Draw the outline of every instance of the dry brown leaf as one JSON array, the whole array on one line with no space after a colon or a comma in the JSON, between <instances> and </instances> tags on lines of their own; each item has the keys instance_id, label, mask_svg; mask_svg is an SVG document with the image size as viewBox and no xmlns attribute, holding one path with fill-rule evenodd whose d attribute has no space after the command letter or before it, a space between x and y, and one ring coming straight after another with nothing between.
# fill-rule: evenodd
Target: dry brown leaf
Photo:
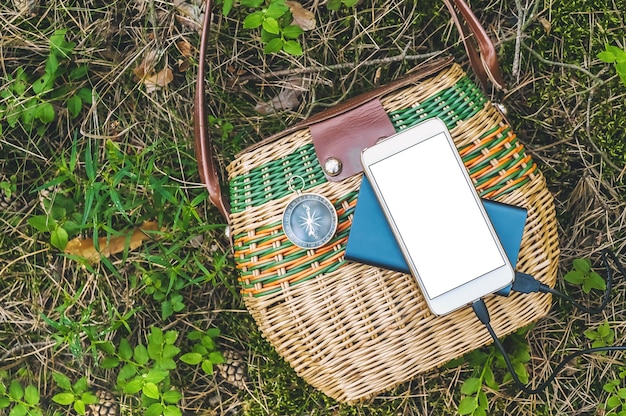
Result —
<instances>
[{"instance_id":1,"label":"dry brown leaf","mask_svg":"<svg viewBox=\"0 0 626 416\"><path fill-rule=\"evenodd\" d=\"M184 72L190 68L191 64L190 56L192 56L191 45L185 38L176 42L177 49L181 52L182 58L179 58L176 65L178 72Z\"/></svg>"},{"instance_id":2,"label":"dry brown leaf","mask_svg":"<svg viewBox=\"0 0 626 416\"><path fill-rule=\"evenodd\" d=\"M191 44L185 39L183 39L176 42L176 45L182 56L187 57L191 57L192 55L191 48Z\"/></svg>"},{"instance_id":3,"label":"dry brown leaf","mask_svg":"<svg viewBox=\"0 0 626 416\"><path fill-rule=\"evenodd\" d=\"M143 81L146 87L146 92L150 93L160 88L166 87L173 79L173 72L168 66L160 71L149 75L144 78Z\"/></svg>"},{"instance_id":4,"label":"dry brown leaf","mask_svg":"<svg viewBox=\"0 0 626 416\"><path fill-rule=\"evenodd\" d=\"M546 34L550 34L551 28L551 22L545 18L543 17L539 17L539 19L538 19L543 28L546 33Z\"/></svg>"},{"instance_id":5,"label":"dry brown leaf","mask_svg":"<svg viewBox=\"0 0 626 416\"><path fill-rule=\"evenodd\" d=\"M195 30L200 31L202 27L202 23L204 19L204 14L200 9L199 5L189 3L183 0L175 0L174 5L179 13L176 16L176 20L183 25Z\"/></svg>"},{"instance_id":6,"label":"dry brown leaf","mask_svg":"<svg viewBox=\"0 0 626 416\"><path fill-rule=\"evenodd\" d=\"M65 248L65 253L82 257L93 264L98 263L103 256L107 257L124 251L128 242L128 249L133 250L141 246L144 240L153 238L145 232L158 230L158 224L152 221L148 221L143 223L140 227L135 228L131 233L110 238L104 237L98 238L98 244L100 251L96 250L93 239L85 238L87 239L76 238L69 241ZM130 234L130 239L127 235Z\"/></svg>"},{"instance_id":7,"label":"dry brown leaf","mask_svg":"<svg viewBox=\"0 0 626 416\"><path fill-rule=\"evenodd\" d=\"M158 52L154 50L147 52L144 57L142 61L133 71L136 77L137 81L141 81L149 74L154 73L154 68L156 64L158 56Z\"/></svg>"},{"instance_id":8,"label":"dry brown leaf","mask_svg":"<svg viewBox=\"0 0 626 416\"><path fill-rule=\"evenodd\" d=\"M291 13L293 17L293 24L299 26L302 30L307 31L314 29L316 25L315 17L314 13L309 10L305 9L299 2L295 1L288 0L284 2L290 9Z\"/></svg>"},{"instance_id":9,"label":"dry brown leaf","mask_svg":"<svg viewBox=\"0 0 626 416\"><path fill-rule=\"evenodd\" d=\"M299 77L290 77L281 89L278 95L274 97L268 102L259 103L255 106L255 110L261 114L266 115L277 111L290 110L296 108L300 103L300 96L304 90L304 86L305 82L303 78Z\"/></svg>"}]
</instances>

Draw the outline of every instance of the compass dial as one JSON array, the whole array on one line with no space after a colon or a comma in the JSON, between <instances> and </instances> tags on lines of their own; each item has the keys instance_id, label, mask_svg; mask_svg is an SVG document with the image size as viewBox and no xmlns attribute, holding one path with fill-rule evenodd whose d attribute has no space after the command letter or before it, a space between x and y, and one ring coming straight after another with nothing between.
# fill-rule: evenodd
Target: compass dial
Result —
<instances>
[{"instance_id":1,"label":"compass dial","mask_svg":"<svg viewBox=\"0 0 626 416\"><path fill-rule=\"evenodd\" d=\"M335 233L338 221L336 212L331 202L326 198L320 195L311 193L307 193L298 196L291 200L284 211L282 220L284 232L290 241L299 247L307 249L315 249L323 246L332 238Z\"/></svg>"}]
</instances>

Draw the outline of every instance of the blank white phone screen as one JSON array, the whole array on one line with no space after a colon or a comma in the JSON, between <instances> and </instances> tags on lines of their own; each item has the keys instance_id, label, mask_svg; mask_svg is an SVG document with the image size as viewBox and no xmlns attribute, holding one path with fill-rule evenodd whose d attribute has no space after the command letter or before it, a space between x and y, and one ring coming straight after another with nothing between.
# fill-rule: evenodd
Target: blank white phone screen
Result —
<instances>
[{"instance_id":1,"label":"blank white phone screen","mask_svg":"<svg viewBox=\"0 0 626 416\"><path fill-rule=\"evenodd\" d=\"M454 154L455 150L443 134L439 134L372 164L370 170L411 260L417 271L428 296L434 298L505 265L503 258L472 193Z\"/></svg>"}]
</instances>

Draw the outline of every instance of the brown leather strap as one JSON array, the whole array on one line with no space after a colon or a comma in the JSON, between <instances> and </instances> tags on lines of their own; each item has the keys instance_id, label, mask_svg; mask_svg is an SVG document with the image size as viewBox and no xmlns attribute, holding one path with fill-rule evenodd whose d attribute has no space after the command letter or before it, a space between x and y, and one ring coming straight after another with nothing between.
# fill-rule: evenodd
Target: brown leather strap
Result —
<instances>
[{"instance_id":1,"label":"brown leather strap","mask_svg":"<svg viewBox=\"0 0 626 416\"><path fill-rule=\"evenodd\" d=\"M198 67L194 104L194 128L195 150L201 180L208 191L210 199L227 221L229 220L230 208L226 197L222 192L213 154L208 128L205 98L205 75L206 53L209 29L211 18L212 0L206 0L205 13L201 37ZM448 0L443 0L449 10L460 34L465 46L471 66L485 90L488 90L489 80L498 88L503 88L504 82L499 67L497 56L494 46L483 27L464 0L452 0L454 5ZM457 8L461 18L457 13Z\"/></svg>"},{"instance_id":2,"label":"brown leather strap","mask_svg":"<svg viewBox=\"0 0 626 416\"><path fill-rule=\"evenodd\" d=\"M453 0L463 19L459 18L452 3L448 0L443 0L450 12L460 34L469 58L470 64L474 72L477 76L484 90L488 92L489 80L499 89L503 89L505 84L501 74L496 51L494 46L483 27L470 8L464 0ZM469 26L465 26L464 22Z\"/></svg>"},{"instance_id":3,"label":"brown leather strap","mask_svg":"<svg viewBox=\"0 0 626 416\"><path fill-rule=\"evenodd\" d=\"M226 196L222 194L220 182L216 167L212 149L212 145L208 131L205 86L204 78L205 72L207 42L211 16L211 12L212 0L206 0L206 8L201 37L195 95L193 112L194 118L194 129L195 151L199 170L200 178L202 182L208 190L210 200L218 209L228 222L230 209Z\"/></svg>"}]
</instances>

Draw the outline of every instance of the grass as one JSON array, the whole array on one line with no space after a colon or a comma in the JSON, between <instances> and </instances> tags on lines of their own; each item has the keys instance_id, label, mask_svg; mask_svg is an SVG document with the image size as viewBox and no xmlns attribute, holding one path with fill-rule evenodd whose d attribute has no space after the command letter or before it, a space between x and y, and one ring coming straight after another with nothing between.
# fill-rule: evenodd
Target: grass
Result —
<instances>
[{"instance_id":1,"label":"grass","mask_svg":"<svg viewBox=\"0 0 626 416\"><path fill-rule=\"evenodd\" d=\"M67 390L54 381L55 372L75 383L85 377L88 393L112 392L120 413L141 415L155 402L175 406L188 414L323 415L455 414L463 385L475 369L467 363L424 374L373 400L354 406L336 403L302 381L260 335L238 296L234 266L218 212L210 205L198 178L192 146L192 102L198 41L195 2L51 1L44 4L17 1L0 5L3 32L0 36L0 109L13 108L13 121L6 110L0 121L0 363L0 385L14 392L0 395L35 414L75 414L90 398L76 393L71 404L58 404L52 397ZM560 226L562 276L571 269L574 258L588 258L602 275L599 250L608 246L620 254L624 245L624 151L626 118L623 114L626 92L612 67L595 58L606 43L626 47L625 1L589 0L535 1L473 4L497 43L510 90L493 96L508 107L510 120L542 169L555 196ZM238 150L309 115L406 72L425 53L444 50L464 60L447 13L438 2L389 1L330 11L320 4L316 10L317 27L302 37L304 56L265 55L257 32L241 28L246 11L236 6L226 18L216 8L209 56L211 89L208 98L221 172ZM544 396L523 397L510 382L488 392L491 414L542 415L605 414L604 404L612 394L602 388L606 382L623 383L623 356L610 353L572 361ZM574 311L566 304L555 299L553 311L516 342L530 345L529 378L542 380L564 351L590 346L584 334L608 321L617 343L625 343L624 282L617 281L613 299L603 316L591 317ZM216 349L241 352L249 379L244 390L228 383L214 355L216 375L177 359L196 345L186 337L195 330L220 329ZM102 361L112 346L118 355L123 338L132 346L151 344L152 328L176 332L174 368L152 356L135 369L136 374L120 381L120 367L107 368ZM65 243L75 237L100 238L105 247L118 237L123 241L146 220L157 224L137 248L122 250L93 264L62 252ZM275 114L259 115L253 107L278 95L284 79L262 77L279 69L304 78L299 106ZM168 66L174 70L168 86L152 91L133 71L142 65L157 72ZM151 372L167 376L154 378L158 394L148 401L127 385L134 375ZM51 41L58 30L66 30L56 69L50 67ZM56 73L47 89L36 93L34 85L49 71ZM587 300L591 297L560 279L559 286ZM162 398L170 388L181 393L182 398L170 404ZM524 15L521 37L515 18ZM87 72L71 77L70 72L84 66ZM496 369L500 381L505 372ZM21 4L36 6L19 10Z\"/></svg>"}]
</instances>

